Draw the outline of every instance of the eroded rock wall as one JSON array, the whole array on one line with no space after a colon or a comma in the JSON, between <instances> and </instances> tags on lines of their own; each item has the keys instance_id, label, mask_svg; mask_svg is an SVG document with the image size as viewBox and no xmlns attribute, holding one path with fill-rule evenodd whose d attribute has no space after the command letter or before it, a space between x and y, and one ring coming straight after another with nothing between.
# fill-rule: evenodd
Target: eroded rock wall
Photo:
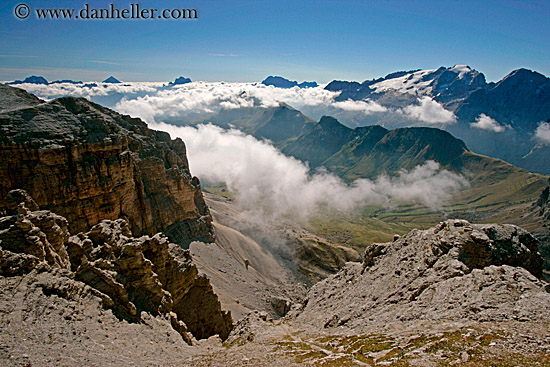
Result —
<instances>
[{"instance_id":1,"label":"eroded rock wall","mask_svg":"<svg viewBox=\"0 0 550 367\"><path fill-rule=\"evenodd\" d=\"M0 110L0 127L3 131L0 137L0 197L4 198L11 189L24 189L30 194L41 208L52 211L65 217L69 223L69 230L73 233L85 231L102 220L123 218L127 220L133 233L137 235L152 235L162 230L176 243L186 246L193 240L213 241L213 231L210 214L202 196L198 179L192 177L189 171L184 142L180 139L172 140L167 133L150 130L142 120L119 114L81 98L66 97L48 102L40 103L24 92L14 93L13 88L2 85L0 89L0 99L9 95L12 108ZM0 208L5 208L7 204L0 198Z\"/></svg>"},{"instance_id":2,"label":"eroded rock wall","mask_svg":"<svg viewBox=\"0 0 550 367\"><path fill-rule=\"evenodd\" d=\"M102 221L94 226L87 232L82 232L70 237L66 218L45 210L29 211L23 202L16 207L16 212L0 218L0 277L25 276L32 272L47 272L52 279L50 287L46 289L45 293L74 297L88 289L87 293L100 298L104 308L111 309L118 318L133 322L141 322L144 314L166 317L177 331L191 344L191 335L199 340L217 334L223 339L227 338L232 326L232 319L229 312L222 311L220 303L208 279L199 274L189 252L170 242L166 236L160 233L153 236L133 237L127 222L123 219ZM66 289L67 281L56 279L60 277L71 279L76 288Z\"/></svg>"}]
</instances>

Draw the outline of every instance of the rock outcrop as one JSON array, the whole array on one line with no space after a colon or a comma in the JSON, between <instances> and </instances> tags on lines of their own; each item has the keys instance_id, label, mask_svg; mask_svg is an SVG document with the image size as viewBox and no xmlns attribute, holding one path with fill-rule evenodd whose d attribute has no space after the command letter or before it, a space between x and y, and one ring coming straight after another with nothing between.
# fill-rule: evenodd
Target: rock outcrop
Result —
<instances>
[{"instance_id":1,"label":"rock outcrop","mask_svg":"<svg viewBox=\"0 0 550 367\"><path fill-rule=\"evenodd\" d=\"M193 240L213 241L213 231L210 213L203 199L198 179L190 176L184 143L181 139L171 140L167 133L151 130L141 120L117 113L81 98L64 97L46 103L16 88L0 85L0 194L3 199L11 189L24 189L30 194L41 208L58 213L68 220L70 233L86 231L101 220L123 218L128 221L131 231L138 236L164 231L173 242L186 246ZM0 211L8 204L0 200Z\"/></svg>"},{"instance_id":2,"label":"rock outcrop","mask_svg":"<svg viewBox=\"0 0 550 367\"><path fill-rule=\"evenodd\" d=\"M546 318L550 309L550 295L544 290L544 283L538 279L542 273L542 260L537 249L537 240L527 231L512 225L475 225L463 220L449 220L427 230L415 230L391 243L373 244L366 249L363 264L349 263L337 274L315 285L309 293L303 309L296 318L300 322L328 327L345 326L355 327L369 323L415 320L433 320L454 319L484 321L521 320L533 320Z\"/></svg>"},{"instance_id":3,"label":"rock outcrop","mask_svg":"<svg viewBox=\"0 0 550 367\"><path fill-rule=\"evenodd\" d=\"M327 277L338 272L346 263L351 261L355 262L360 261L360 254L355 250L346 246L332 244L321 238L311 235L301 235L296 238L297 247L295 251L295 255L298 261L300 267L300 271L310 279L316 281Z\"/></svg>"},{"instance_id":4,"label":"rock outcrop","mask_svg":"<svg viewBox=\"0 0 550 367\"><path fill-rule=\"evenodd\" d=\"M536 211L538 211L538 215L547 221L550 221L550 186L547 186L541 193L535 204L533 206Z\"/></svg>"},{"instance_id":5,"label":"rock outcrop","mask_svg":"<svg viewBox=\"0 0 550 367\"><path fill-rule=\"evenodd\" d=\"M222 339L227 338L232 326L231 314L221 310L220 303L207 278L199 274L188 251L170 242L167 237L159 233L153 236L133 237L126 220L105 220L92 227L90 231L73 236L69 235L67 222L65 218L45 210L29 211L23 203L29 199L22 191L10 193L11 197L20 197L23 201L17 207L17 213L0 219L0 276L23 276L33 271L52 273L51 277L56 278L55 272L61 270L63 277L71 279L71 286L67 286L67 282L55 280L46 292L63 295L71 293L66 287L83 289L84 284L89 286L91 293L101 299L103 307L111 309L116 316L130 322L140 322L144 312L154 317L163 316L170 320L172 327L182 335L186 341L191 342L188 332L198 340L218 334Z\"/></svg>"}]
</instances>

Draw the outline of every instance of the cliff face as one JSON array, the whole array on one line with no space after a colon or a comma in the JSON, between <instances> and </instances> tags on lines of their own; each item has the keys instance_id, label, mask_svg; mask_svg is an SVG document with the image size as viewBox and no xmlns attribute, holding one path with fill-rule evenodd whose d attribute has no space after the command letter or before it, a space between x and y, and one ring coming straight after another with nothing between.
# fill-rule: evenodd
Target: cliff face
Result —
<instances>
[{"instance_id":1,"label":"cliff face","mask_svg":"<svg viewBox=\"0 0 550 367\"><path fill-rule=\"evenodd\" d=\"M140 324L149 315L166 319L179 334L191 345L191 335L199 340L217 334L223 339L227 338L232 326L232 319L230 313L222 311L220 303L208 279L199 274L189 252L172 243L162 234L134 238L124 219L101 221L85 233L81 232L74 236L69 236L67 219L46 210L38 210L23 190L11 191L7 202L18 204L14 209L8 209L7 216L0 218L0 278L9 277L33 278L39 272L46 282L40 286L45 296L55 295L68 300L76 300L90 296L98 298L103 308L111 310L117 318ZM27 205L33 206L34 211L28 210Z\"/></svg>"},{"instance_id":2,"label":"cliff face","mask_svg":"<svg viewBox=\"0 0 550 367\"><path fill-rule=\"evenodd\" d=\"M67 218L70 232L75 233L85 231L103 219L126 219L134 235L154 234L162 230L172 241L185 246L193 240L213 241L213 232L210 214L202 196L198 179L192 177L189 171L184 144L181 139L171 140L167 133L150 130L142 120L119 114L81 98L64 97L46 103L22 91L0 84L0 169L0 197L4 198L10 190L17 188L26 190L43 209L50 210ZM0 200L0 208L5 208L7 204Z\"/></svg>"}]
</instances>

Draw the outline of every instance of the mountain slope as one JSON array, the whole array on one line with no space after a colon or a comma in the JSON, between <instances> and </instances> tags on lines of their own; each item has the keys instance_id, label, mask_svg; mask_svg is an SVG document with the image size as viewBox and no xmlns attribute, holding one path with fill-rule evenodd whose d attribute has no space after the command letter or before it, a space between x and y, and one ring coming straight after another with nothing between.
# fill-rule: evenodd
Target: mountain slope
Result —
<instances>
[{"instance_id":1,"label":"mountain slope","mask_svg":"<svg viewBox=\"0 0 550 367\"><path fill-rule=\"evenodd\" d=\"M544 121L550 117L550 78L536 72L525 69L518 69L509 74L496 84L490 84L473 92L456 107L455 112L460 121L474 121L476 117L483 113L490 116L502 124L508 124L520 134L531 133L537 128L539 122Z\"/></svg>"},{"instance_id":2,"label":"mountain slope","mask_svg":"<svg viewBox=\"0 0 550 367\"><path fill-rule=\"evenodd\" d=\"M253 135L259 139L268 139L275 143L279 143L287 139L298 136L305 129L310 125L314 120L306 116L299 111L283 103L276 107L270 107L266 108L254 107L234 109L225 109L205 120L200 120L189 123L191 125L197 125L203 123L211 123L226 129L235 128L247 134Z\"/></svg>"},{"instance_id":3,"label":"mountain slope","mask_svg":"<svg viewBox=\"0 0 550 367\"><path fill-rule=\"evenodd\" d=\"M369 178L374 178L384 173L395 173L402 169L409 170L430 160L436 161L442 165L460 171L463 164L460 160L461 155L468 150L463 142L453 137L448 133L438 129L417 127L419 128L405 128L388 131L376 142L371 138L372 134L368 134L365 138L359 140L363 143L355 147L361 151L350 153L360 157L355 164L345 170L340 166L339 173L349 179L364 177ZM345 154L345 146L339 152L324 163L332 171L332 161L340 159L339 155ZM369 145L375 142L370 150L366 151ZM364 148L365 152L360 154Z\"/></svg>"},{"instance_id":4,"label":"mountain slope","mask_svg":"<svg viewBox=\"0 0 550 367\"><path fill-rule=\"evenodd\" d=\"M318 167L323 162L341 149L341 147L349 142L352 138L353 130L341 124L333 117L323 116L319 122L307 126L300 135L290 138L280 144L282 152L305 162L309 162L311 167Z\"/></svg>"}]
</instances>

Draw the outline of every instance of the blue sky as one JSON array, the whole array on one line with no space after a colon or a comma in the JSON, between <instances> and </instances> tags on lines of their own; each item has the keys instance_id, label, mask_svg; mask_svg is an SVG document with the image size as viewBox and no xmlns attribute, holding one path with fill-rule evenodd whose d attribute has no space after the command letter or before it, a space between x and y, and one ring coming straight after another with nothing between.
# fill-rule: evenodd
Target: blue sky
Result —
<instances>
[{"instance_id":1,"label":"blue sky","mask_svg":"<svg viewBox=\"0 0 550 367\"><path fill-rule=\"evenodd\" d=\"M31 74L44 76L48 79L101 80L112 74L123 81L167 81L183 75L195 80L216 81L260 81L268 75L281 75L294 80L313 80L323 83L335 79L360 81L382 76L394 71L466 64L484 73L489 81L498 80L514 69L525 67L550 76L550 1L542 0L522 1L422 1L418 0L400 1L386 0L370 1L230 0L131 1L125 0L4 0L0 6L0 80L21 79ZM32 9L44 7L82 8L87 1L91 7L107 7L111 2L121 9L138 2L144 8L196 8L199 12L199 20L38 20L33 14L23 21L14 17L14 7L23 1Z\"/></svg>"}]
</instances>

